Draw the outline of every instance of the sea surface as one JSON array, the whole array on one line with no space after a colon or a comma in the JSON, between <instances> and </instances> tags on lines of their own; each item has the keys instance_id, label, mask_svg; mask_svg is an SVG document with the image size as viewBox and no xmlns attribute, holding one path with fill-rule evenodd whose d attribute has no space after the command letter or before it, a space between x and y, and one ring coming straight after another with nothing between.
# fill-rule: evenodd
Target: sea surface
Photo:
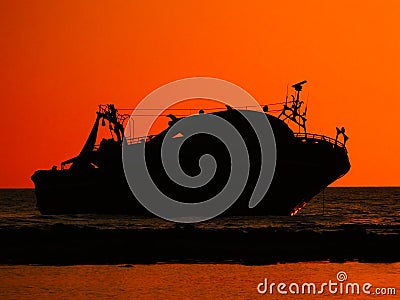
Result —
<instances>
[{"instance_id":1,"label":"sea surface","mask_svg":"<svg viewBox=\"0 0 400 300\"><path fill-rule=\"evenodd\" d=\"M64 265L6 264L0 265L0 299L183 299L281 299L344 299L399 299L400 291L400 263L363 263L355 262L335 263L324 261L305 262L250 266L234 263L228 264L178 263L98 265ZM300 213L293 217L224 217L193 225L194 228L219 231L227 229L275 228L290 232L305 230L315 232L338 231L349 228L382 235L400 235L400 188L391 187L381 188L329 188L322 194L316 196ZM43 216L36 210L34 191L30 189L2 189L0 193L0 232L12 232L36 230L45 231L56 227L65 226L77 232L95 228L100 231L115 232L126 229L145 230L174 229L178 225L156 218L144 218L128 216L96 215L73 215ZM295 283L314 282L319 289L321 283L330 280L339 284L337 277L339 272L345 272L347 279L341 283L371 283L370 294L348 294L344 291L332 293L325 289L322 294L279 294L275 289L272 293L260 294L257 289L258 285L266 279L270 283ZM378 295L378 291L385 291L386 295ZM393 287L397 295L388 295L393 292ZM391 245L396 247L400 250L400 245ZM20 250L29 252L29 248Z\"/></svg>"},{"instance_id":2,"label":"sea surface","mask_svg":"<svg viewBox=\"0 0 400 300\"><path fill-rule=\"evenodd\" d=\"M327 188L323 194L318 195L294 217L286 216L236 217L221 217L193 225L197 228L225 229L230 228L266 228L270 227L285 228L289 230L332 230L349 227L360 227L368 231L386 234L394 232L398 233L400 229L400 188L396 187L364 188ZM0 189L0 229L35 228L45 229L60 224L75 226L82 229L88 227L102 229L149 229L174 228L176 223L165 221L159 218L148 218L120 215L63 215L45 216L40 214L35 205L36 201L33 189Z\"/></svg>"},{"instance_id":3,"label":"sea surface","mask_svg":"<svg viewBox=\"0 0 400 300\"><path fill-rule=\"evenodd\" d=\"M340 299L399 299L400 291L399 275L400 271L400 263L384 264L376 264L312 262L308 263L282 264L262 266L246 266L234 264L180 264L128 265L31 266L0 266L0 300L14 299L181 299ZM316 287L316 292L299 289L299 293L293 294L287 288L293 282L300 287L305 283L314 283ZM270 287L271 283L285 283L287 294L279 294L275 287L270 294ZM346 294L346 283L357 283L360 288L359 294L353 292L349 289ZM260 294L257 289L258 285L267 279L268 284L268 291L264 294ZM321 283L329 283L329 279L338 286L332 288L332 292L326 287L321 291ZM338 273L343 275L344 271L347 277L341 293L340 282L337 278ZM366 283L370 283L371 287L367 290L370 294L363 293L362 286Z\"/></svg>"}]
</instances>

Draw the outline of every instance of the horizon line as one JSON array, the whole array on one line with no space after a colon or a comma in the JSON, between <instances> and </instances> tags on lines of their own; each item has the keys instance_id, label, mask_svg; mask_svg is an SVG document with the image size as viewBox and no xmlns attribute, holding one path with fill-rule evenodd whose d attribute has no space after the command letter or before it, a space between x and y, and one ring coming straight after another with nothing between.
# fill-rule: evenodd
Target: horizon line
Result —
<instances>
[{"instance_id":1,"label":"horizon line","mask_svg":"<svg viewBox=\"0 0 400 300\"><path fill-rule=\"evenodd\" d=\"M325 188L400 188L400 185L365 185L367 186L359 185L356 185L352 186L329 186ZM0 187L0 190L11 189L35 189L35 187Z\"/></svg>"}]
</instances>

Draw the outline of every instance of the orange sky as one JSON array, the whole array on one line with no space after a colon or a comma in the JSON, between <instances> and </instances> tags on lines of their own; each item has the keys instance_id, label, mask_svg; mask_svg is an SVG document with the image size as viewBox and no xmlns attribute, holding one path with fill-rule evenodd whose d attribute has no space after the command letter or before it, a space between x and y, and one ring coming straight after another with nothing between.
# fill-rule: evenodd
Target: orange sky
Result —
<instances>
[{"instance_id":1,"label":"orange sky","mask_svg":"<svg viewBox=\"0 0 400 300\"><path fill-rule=\"evenodd\" d=\"M397 124L400 107L399 91L400 71L400 2L396 0L377 1L137 1L13 1L0 0L0 80L1 110L0 187L33 187L30 177L36 169L47 168L77 154L85 141L95 118L98 103L114 103L118 106L132 107L150 92L165 83L186 77L201 76L216 77L230 81L246 89L261 103L275 102L284 98L287 84L307 79L306 89L309 94L309 131L335 136L335 126L345 126L350 137L348 145L352 167L350 172L335 184L343 186L399 185L399 129Z\"/></svg>"}]
</instances>

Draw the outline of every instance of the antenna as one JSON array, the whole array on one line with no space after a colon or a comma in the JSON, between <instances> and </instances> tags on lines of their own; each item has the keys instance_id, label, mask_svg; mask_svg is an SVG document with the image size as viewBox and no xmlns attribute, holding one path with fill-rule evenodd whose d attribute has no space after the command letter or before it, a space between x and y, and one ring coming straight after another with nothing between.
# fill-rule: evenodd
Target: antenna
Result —
<instances>
[{"instance_id":1,"label":"antenna","mask_svg":"<svg viewBox=\"0 0 400 300\"><path fill-rule=\"evenodd\" d=\"M299 101L300 93L302 90L302 85L308 82L305 80L300 82L299 82L291 86L295 89L295 90L297 93L296 97L296 101Z\"/></svg>"},{"instance_id":2,"label":"antenna","mask_svg":"<svg viewBox=\"0 0 400 300\"><path fill-rule=\"evenodd\" d=\"M303 116L306 117L308 108L309 97L309 93L308 91L305 105L304 113L303 111Z\"/></svg>"},{"instance_id":3,"label":"antenna","mask_svg":"<svg viewBox=\"0 0 400 300\"><path fill-rule=\"evenodd\" d=\"M287 106L288 95L288 92L289 84L287 84L286 95L286 99L285 100Z\"/></svg>"},{"instance_id":4,"label":"antenna","mask_svg":"<svg viewBox=\"0 0 400 300\"><path fill-rule=\"evenodd\" d=\"M308 80L304 80L304 81L299 82L291 86L298 92L300 92L302 89L302 85L308 82L306 81Z\"/></svg>"}]
</instances>

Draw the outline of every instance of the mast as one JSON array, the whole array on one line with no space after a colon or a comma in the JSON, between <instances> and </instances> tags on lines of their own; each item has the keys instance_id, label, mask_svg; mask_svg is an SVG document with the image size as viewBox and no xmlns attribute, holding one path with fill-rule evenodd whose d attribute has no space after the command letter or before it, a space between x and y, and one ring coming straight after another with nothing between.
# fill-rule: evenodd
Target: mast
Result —
<instances>
[{"instance_id":1,"label":"mast","mask_svg":"<svg viewBox=\"0 0 400 300\"><path fill-rule=\"evenodd\" d=\"M279 118L284 117L281 119L285 120L288 119L298 125L299 125L299 128L302 128L306 137L307 137L306 122L307 107L302 111L301 107L305 103L300 98L300 92L302 91L302 87L307 81L305 80L292 85L291 87L295 89L295 95L291 95L292 101L289 103L287 97L282 111L278 117Z\"/></svg>"}]
</instances>

